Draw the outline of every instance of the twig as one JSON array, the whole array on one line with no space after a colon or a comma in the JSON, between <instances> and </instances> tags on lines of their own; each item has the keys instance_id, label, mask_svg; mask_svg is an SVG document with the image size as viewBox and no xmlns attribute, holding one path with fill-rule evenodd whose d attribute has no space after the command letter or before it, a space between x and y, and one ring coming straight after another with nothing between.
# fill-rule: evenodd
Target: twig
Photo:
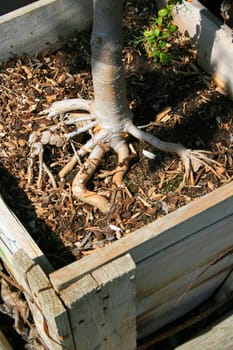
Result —
<instances>
[{"instance_id":1,"label":"twig","mask_svg":"<svg viewBox=\"0 0 233 350\"><path fill-rule=\"evenodd\" d=\"M43 161L43 168L44 170L47 174L48 175L51 182L53 188L56 189L57 187L57 185L53 175L45 163Z\"/></svg>"}]
</instances>

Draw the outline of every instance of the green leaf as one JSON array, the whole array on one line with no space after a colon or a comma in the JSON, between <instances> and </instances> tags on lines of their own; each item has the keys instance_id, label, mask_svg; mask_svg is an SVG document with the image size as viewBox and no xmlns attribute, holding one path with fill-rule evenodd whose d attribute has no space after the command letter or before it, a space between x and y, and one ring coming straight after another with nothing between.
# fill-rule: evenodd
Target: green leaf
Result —
<instances>
[{"instance_id":1,"label":"green leaf","mask_svg":"<svg viewBox=\"0 0 233 350\"><path fill-rule=\"evenodd\" d=\"M169 60L169 56L165 53L162 53L161 51L159 58L161 63L165 65L168 64Z\"/></svg>"},{"instance_id":2,"label":"green leaf","mask_svg":"<svg viewBox=\"0 0 233 350\"><path fill-rule=\"evenodd\" d=\"M174 4L169 4L171 5L167 5L167 8L170 13L173 9L174 7Z\"/></svg>"},{"instance_id":3,"label":"green leaf","mask_svg":"<svg viewBox=\"0 0 233 350\"><path fill-rule=\"evenodd\" d=\"M168 31L163 31L161 35L161 36L163 39L167 39L170 35Z\"/></svg>"},{"instance_id":4,"label":"green leaf","mask_svg":"<svg viewBox=\"0 0 233 350\"><path fill-rule=\"evenodd\" d=\"M145 30L143 34L145 36L143 37L147 37L151 36L152 32L151 30Z\"/></svg>"},{"instance_id":5,"label":"green leaf","mask_svg":"<svg viewBox=\"0 0 233 350\"><path fill-rule=\"evenodd\" d=\"M173 20L173 16L170 14L168 14L167 18L167 22L171 22Z\"/></svg>"},{"instance_id":6,"label":"green leaf","mask_svg":"<svg viewBox=\"0 0 233 350\"><path fill-rule=\"evenodd\" d=\"M163 50L166 46L167 42L165 40L161 40L159 44L160 49Z\"/></svg>"},{"instance_id":7,"label":"green leaf","mask_svg":"<svg viewBox=\"0 0 233 350\"><path fill-rule=\"evenodd\" d=\"M158 37L160 34L160 29L157 27L155 27L153 31L153 35L156 37Z\"/></svg>"},{"instance_id":8,"label":"green leaf","mask_svg":"<svg viewBox=\"0 0 233 350\"><path fill-rule=\"evenodd\" d=\"M176 25L170 25L169 24L168 29L170 32L171 34L172 32L172 34L176 32L178 28Z\"/></svg>"},{"instance_id":9,"label":"green leaf","mask_svg":"<svg viewBox=\"0 0 233 350\"><path fill-rule=\"evenodd\" d=\"M158 16L161 17L165 17L168 13L169 12L167 8L164 8L158 11Z\"/></svg>"},{"instance_id":10,"label":"green leaf","mask_svg":"<svg viewBox=\"0 0 233 350\"><path fill-rule=\"evenodd\" d=\"M157 23L161 26L163 23L163 17L158 17L156 20Z\"/></svg>"}]
</instances>

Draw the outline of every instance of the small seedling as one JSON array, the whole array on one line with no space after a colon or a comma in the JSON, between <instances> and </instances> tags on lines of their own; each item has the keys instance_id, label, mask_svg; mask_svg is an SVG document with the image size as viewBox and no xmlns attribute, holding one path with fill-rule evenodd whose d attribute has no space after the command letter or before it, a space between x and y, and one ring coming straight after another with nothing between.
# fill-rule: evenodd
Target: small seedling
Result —
<instances>
[{"instance_id":1,"label":"small seedling","mask_svg":"<svg viewBox=\"0 0 233 350\"><path fill-rule=\"evenodd\" d=\"M175 37L178 27L172 23L173 18L172 13L174 6L178 3L182 3L182 0L171 0L167 3L166 7L159 10L157 16L152 17L150 25L143 33L141 40L147 53L148 57L152 58L156 62L162 65L167 65L173 58L173 56L169 49L170 49L172 39Z\"/></svg>"}]
</instances>

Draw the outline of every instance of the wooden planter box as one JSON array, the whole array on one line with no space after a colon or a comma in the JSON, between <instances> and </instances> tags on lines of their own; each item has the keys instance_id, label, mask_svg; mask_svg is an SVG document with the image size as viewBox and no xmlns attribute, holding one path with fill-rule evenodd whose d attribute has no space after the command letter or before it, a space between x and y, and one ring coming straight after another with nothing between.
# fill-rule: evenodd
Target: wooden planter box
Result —
<instances>
[{"instance_id":1,"label":"wooden planter box","mask_svg":"<svg viewBox=\"0 0 233 350\"><path fill-rule=\"evenodd\" d=\"M73 349L89 350L93 349L126 350L136 349L136 340L141 339L188 312L209 298L223 284L218 294L219 299L223 299L231 288L231 273L233 265L233 184L232 182L158 220L136 231L116 242L54 272L47 259L20 222L0 198L0 256L6 267L22 287L31 309L38 330L45 344L50 350L65 349ZM73 30L85 27L89 20L84 14L91 14L90 1L64 0L42 0L0 17L0 36L3 40L1 54L1 59L7 59L11 53L36 52L56 43L60 35L69 35ZM227 56L219 52L222 43L216 33L223 30L215 27L215 18L210 20L211 15L202 17L200 4L194 1L185 8L180 7L175 21L183 23L184 27L193 38L194 26L201 22L201 31L210 33L204 39L204 35L195 36L201 64L215 71L233 93L233 74L232 47L224 47ZM211 48L205 43L206 39L208 44L210 35L212 41ZM15 39L15 30L22 33ZM81 14L76 19L74 11ZM227 75L226 66L225 57L228 65Z\"/></svg>"}]
</instances>

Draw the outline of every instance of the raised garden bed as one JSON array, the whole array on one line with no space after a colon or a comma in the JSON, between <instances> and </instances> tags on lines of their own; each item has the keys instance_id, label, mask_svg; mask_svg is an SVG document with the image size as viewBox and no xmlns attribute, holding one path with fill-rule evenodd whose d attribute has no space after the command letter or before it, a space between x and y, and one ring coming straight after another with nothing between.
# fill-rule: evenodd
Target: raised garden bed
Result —
<instances>
[{"instance_id":1,"label":"raised garden bed","mask_svg":"<svg viewBox=\"0 0 233 350\"><path fill-rule=\"evenodd\" d=\"M136 231L95 252L59 269L54 270L47 258L18 220L1 200L0 211L0 247L1 257L5 265L22 289L29 304L38 330L43 341L49 349L75 348L86 349L105 348L112 349L136 349L136 340L142 339L193 309L214 294L232 271L233 231L233 184L229 183ZM73 20L74 6L82 6L82 2L70 1L40 1L16 12L2 17L0 24L0 34L9 35L2 52L2 59L7 59L10 52L17 53L39 51L48 47L48 40L52 46L58 42L58 36L68 34L74 30L77 18ZM225 70L233 64L227 57L232 57L231 46L227 46L228 31L221 29L216 19L209 14L202 17L202 12L207 13L199 3L194 2L178 9L180 15L174 19L196 40L200 64L216 73L217 79L222 82L221 89L227 87L232 95L233 88L230 68ZM15 40L13 34L17 25L18 30L22 27L22 42ZM33 30L36 17L39 31ZM84 22L80 22L80 29L88 22L88 17ZM225 284L223 291L231 289L231 285ZM48 20L57 13L55 22ZM196 31L199 22L201 31ZM27 40L30 32L32 40ZM209 33L207 37L199 33ZM220 299L227 297L222 293ZM69 27L65 25L68 21Z\"/></svg>"}]
</instances>

